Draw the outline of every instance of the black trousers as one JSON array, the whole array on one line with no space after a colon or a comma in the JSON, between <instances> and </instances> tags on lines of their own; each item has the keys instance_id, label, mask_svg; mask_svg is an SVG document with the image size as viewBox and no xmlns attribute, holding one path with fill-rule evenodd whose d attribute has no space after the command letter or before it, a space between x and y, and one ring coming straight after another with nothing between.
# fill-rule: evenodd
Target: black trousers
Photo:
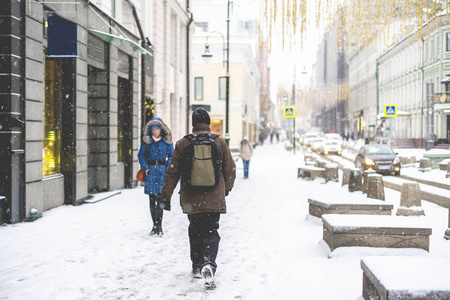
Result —
<instances>
[{"instance_id":1,"label":"black trousers","mask_svg":"<svg viewBox=\"0 0 450 300\"><path fill-rule=\"evenodd\" d=\"M200 268L209 263L215 271L217 267L216 258L218 253L220 238L218 231L219 227L220 213L198 213L200 214L188 215L190 223L188 230L190 245L190 251L193 268Z\"/></svg>"},{"instance_id":2,"label":"black trousers","mask_svg":"<svg viewBox=\"0 0 450 300\"><path fill-rule=\"evenodd\" d=\"M160 206L161 202L161 195L159 194L149 194L150 211L154 227L156 227L158 231L160 231L162 226L163 210Z\"/></svg>"}]
</instances>

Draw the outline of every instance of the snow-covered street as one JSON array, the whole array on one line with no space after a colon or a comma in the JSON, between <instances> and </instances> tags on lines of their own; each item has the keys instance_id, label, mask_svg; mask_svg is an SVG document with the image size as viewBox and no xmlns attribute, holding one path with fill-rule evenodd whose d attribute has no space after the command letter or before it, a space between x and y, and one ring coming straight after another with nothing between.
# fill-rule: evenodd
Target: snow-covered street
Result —
<instances>
[{"instance_id":1,"label":"snow-covered street","mask_svg":"<svg viewBox=\"0 0 450 300\"><path fill-rule=\"evenodd\" d=\"M255 148L255 154L250 163L249 179L244 180L241 160L237 162L237 177L234 188L227 198L227 213L221 216L219 232L222 238L217 261L216 290L204 291L203 279L192 279L187 229L189 220L181 211L177 191L172 201L172 211L163 213L164 238L149 236L151 226L148 199L141 187L129 190L122 190L121 194L93 204L60 207L44 213L42 218L32 223L23 223L0 227L0 299L226 299L356 299L362 295L362 271L359 263L363 256L382 255L450 257L450 242L442 238L448 224L448 210L431 203L421 201L427 217L410 217L427 219L433 231L430 241L430 252L416 249L400 249L338 248L330 254L322 239L322 224L320 219L308 215L308 197L334 197L347 191L347 187L335 182L324 183L322 179L307 181L297 178L297 169L304 159L301 152L294 155L284 149L283 144L267 144ZM400 193L386 188L386 203L394 204L394 214L399 204ZM362 192L354 192L362 197Z\"/></svg>"}]
</instances>

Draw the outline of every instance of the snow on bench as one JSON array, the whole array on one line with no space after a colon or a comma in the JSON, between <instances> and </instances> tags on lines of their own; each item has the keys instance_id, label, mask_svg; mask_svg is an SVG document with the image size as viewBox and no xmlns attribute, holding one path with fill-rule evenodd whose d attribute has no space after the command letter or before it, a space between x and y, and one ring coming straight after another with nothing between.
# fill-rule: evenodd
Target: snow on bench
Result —
<instances>
[{"instance_id":1,"label":"snow on bench","mask_svg":"<svg viewBox=\"0 0 450 300\"><path fill-rule=\"evenodd\" d=\"M361 259L361 267L363 271L363 297L365 300L374 299L392 300L413 299L419 300L426 299L450 299L450 286L449 282L450 274L450 260L446 257L421 257L395 256L383 256L379 257L369 257Z\"/></svg>"},{"instance_id":2,"label":"snow on bench","mask_svg":"<svg viewBox=\"0 0 450 300\"><path fill-rule=\"evenodd\" d=\"M429 237L433 230L428 226L424 217L411 217L397 216L375 215L352 215L326 214L322 215L323 231L323 239L328 245L331 251L339 247L372 247L395 248L420 248L429 251Z\"/></svg>"},{"instance_id":3,"label":"snow on bench","mask_svg":"<svg viewBox=\"0 0 450 300\"><path fill-rule=\"evenodd\" d=\"M304 166L298 168L298 174L297 178L301 177L302 179L307 178L311 178L309 179L313 180L317 177L323 177L325 169L311 166Z\"/></svg>"},{"instance_id":4,"label":"snow on bench","mask_svg":"<svg viewBox=\"0 0 450 300\"><path fill-rule=\"evenodd\" d=\"M344 199L335 198L331 195L330 198L317 200L308 198L309 208L309 214L321 218L323 214L341 214L386 215L391 215L393 205L380 200L355 197L347 197Z\"/></svg>"}]
</instances>

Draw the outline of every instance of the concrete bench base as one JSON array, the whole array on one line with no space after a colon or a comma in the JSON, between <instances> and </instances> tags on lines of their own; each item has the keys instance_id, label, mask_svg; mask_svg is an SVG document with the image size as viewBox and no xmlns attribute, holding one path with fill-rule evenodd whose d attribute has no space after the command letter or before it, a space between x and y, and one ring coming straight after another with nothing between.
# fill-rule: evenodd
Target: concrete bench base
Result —
<instances>
[{"instance_id":1,"label":"concrete bench base","mask_svg":"<svg viewBox=\"0 0 450 300\"><path fill-rule=\"evenodd\" d=\"M323 177L325 169L324 168L310 167L302 167L298 168L298 179L300 176L303 180L305 178L309 178L312 180L316 179L318 177Z\"/></svg>"},{"instance_id":2,"label":"concrete bench base","mask_svg":"<svg viewBox=\"0 0 450 300\"><path fill-rule=\"evenodd\" d=\"M364 215L366 216L350 215L329 214L322 215L323 229L323 239L328 245L332 251L339 247L372 247L395 248L417 248L429 251L429 237L432 233L432 229L424 223L424 219L417 219L421 217L404 217L376 215Z\"/></svg>"},{"instance_id":3,"label":"concrete bench base","mask_svg":"<svg viewBox=\"0 0 450 300\"><path fill-rule=\"evenodd\" d=\"M431 257L412 257L384 256L382 257L369 257L361 259L361 267L363 271L363 298L366 300L376 299L389 300L401 300L450 299L450 286L447 279L450 278L450 263L447 258Z\"/></svg>"},{"instance_id":4,"label":"concrete bench base","mask_svg":"<svg viewBox=\"0 0 450 300\"><path fill-rule=\"evenodd\" d=\"M387 204L383 201L379 200L362 199L354 200L334 200L330 199L324 200L320 200L308 199L309 207L309 214L317 217L321 218L323 214L342 214L377 215L391 215L393 205Z\"/></svg>"}]
</instances>

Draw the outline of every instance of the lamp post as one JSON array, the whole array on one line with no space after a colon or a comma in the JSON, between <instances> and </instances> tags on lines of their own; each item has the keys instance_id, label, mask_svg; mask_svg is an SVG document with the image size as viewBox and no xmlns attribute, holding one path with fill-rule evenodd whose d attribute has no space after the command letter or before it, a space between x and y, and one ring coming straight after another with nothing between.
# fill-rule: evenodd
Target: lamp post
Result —
<instances>
[{"instance_id":1,"label":"lamp post","mask_svg":"<svg viewBox=\"0 0 450 300\"><path fill-rule=\"evenodd\" d=\"M230 5L233 3L232 0L228 0L227 9L227 26L226 45L225 41L223 47L224 63L226 63L226 101L225 124L225 140L229 146L229 138L230 140L229 131L229 83L230 79L229 70L229 36L230 14ZM221 35L224 41L224 36L218 31L214 31L207 35L207 41L205 45L205 52L202 56L207 63L212 59L212 55L209 51L209 47L208 40L211 33L217 33ZM224 55L226 51L226 56Z\"/></svg>"}]
</instances>

